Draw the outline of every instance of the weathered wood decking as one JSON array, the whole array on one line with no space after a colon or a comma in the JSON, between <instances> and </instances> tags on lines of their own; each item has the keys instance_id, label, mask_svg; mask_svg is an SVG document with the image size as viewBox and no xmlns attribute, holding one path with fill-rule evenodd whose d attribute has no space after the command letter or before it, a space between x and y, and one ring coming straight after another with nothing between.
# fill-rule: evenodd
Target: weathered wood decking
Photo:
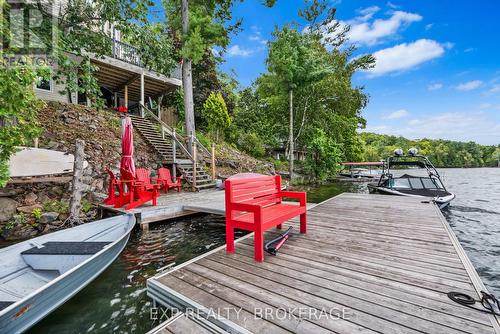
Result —
<instances>
[{"instance_id":1,"label":"weathered wood decking","mask_svg":"<svg viewBox=\"0 0 500 334\"><path fill-rule=\"evenodd\" d=\"M266 256L265 262L257 263L253 261L252 234L237 240L235 254L227 254L222 247L148 280L148 295L161 304L174 308L195 310L223 329L244 333L455 333L500 333L498 320L492 316L459 305L448 299L446 293L450 291L464 292L478 299L478 291L484 288L469 260L435 204L426 204L415 198L378 196L361 194L343 194L308 210L308 234L298 235L298 223L290 222L295 232L276 257ZM270 232L266 234L267 241L276 232ZM169 325L164 330L176 333Z\"/></svg>"},{"instance_id":2,"label":"weathered wood decking","mask_svg":"<svg viewBox=\"0 0 500 334\"><path fill-rule=\"evenodd\" d=\"M101 205L102 209L123 213L131 213L135 214L138 221L142 224L148 224L152 222L175 218L199 212L204 213L223 215L225 214L224 201L224 191L216 190L205 190L197 192L179 192L171 191L167 194L162 193L157 202L157 206L153 207L150 202L140 207L132 210L126 211L122 208L115 209L111 206L105 205Z\"/></svg>"}]
</instances>

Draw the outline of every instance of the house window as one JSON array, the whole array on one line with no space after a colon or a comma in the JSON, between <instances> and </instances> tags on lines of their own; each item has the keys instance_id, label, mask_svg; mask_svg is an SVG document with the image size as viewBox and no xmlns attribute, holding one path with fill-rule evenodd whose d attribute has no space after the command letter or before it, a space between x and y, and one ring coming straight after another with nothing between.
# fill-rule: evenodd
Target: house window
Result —
<instances>
[{"instance_id":1,"label":"house window","mask_svg":"<svg viewBox=\"0 0 500 334\"><path fill-rule=\"evenodd\" d=\"M37 77L36 84L36 88L40 90L51 91L52 91L52 85L53 81L52 78Z\"/></svg>"}]
</instances>

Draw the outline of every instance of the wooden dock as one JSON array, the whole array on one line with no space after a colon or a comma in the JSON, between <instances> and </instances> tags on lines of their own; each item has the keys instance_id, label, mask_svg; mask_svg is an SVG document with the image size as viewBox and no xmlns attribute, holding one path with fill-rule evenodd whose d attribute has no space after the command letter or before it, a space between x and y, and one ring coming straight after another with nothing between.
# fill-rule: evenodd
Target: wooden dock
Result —
<instances>
[{"instance_id":1,"label":"wooden dock","mask_svg":"<svg viewBox=\"0 0 500 334\"><path fill-rule=\"evenodd\" d=\"M195 213L205 213L221 215L225 215L224 198L224 191L212 189L213 190L204 190L197 192L183 192L178 193L172 190L166 194L162 193L157 200L157 205L153 207L150 202L138 208L127 211L122 208L113 208L112 206L101 204L100 206L102 209L120 213L131 213L135 214L137 220L142 226L147 228L148 224L152 222L175 218L188 215Z\"/></svg>"},{"instance_id":2,"label":"wooden dock","mask_svg":"<svg viewBox=\"0 0 500 334\"><path fill-rule=\"evenodd\" d=\"M342 194L308 210L308 234L298 234L298 222L289 222L295 231L276 257L267 256L264 263L256 263L253 259L253 242L251 233L238 240L235 254L226 254L223 246L147 280L148 295L158 304L197 315L203 321L208 321L218 329L208 332L256 333L500 333L499 321L496 317L456 304L447 297L449 291L465 292L478 299L480 291L485 289L474 268L438 208L434 204L424 203L416 198L359 194ZM176 333L181 326L197 326L188 318L165 324L163 333ZM275 231L266 233L266 241L275 235Z\"/></svg>"}]
</instances>

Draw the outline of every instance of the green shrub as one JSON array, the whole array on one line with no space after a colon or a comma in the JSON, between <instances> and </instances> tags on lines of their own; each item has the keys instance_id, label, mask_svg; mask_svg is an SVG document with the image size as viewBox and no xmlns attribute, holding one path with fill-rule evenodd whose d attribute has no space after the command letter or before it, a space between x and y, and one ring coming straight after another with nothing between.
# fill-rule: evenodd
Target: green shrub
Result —
<instances>
[{"instance_id":1,"label":"green shrub","mask_svg":"<svg viewBox=\"0 0 500 334\"><path fill-rule=\"evenodd\" d=\"M32 212L32 216L33 216L36 222L38 222L40 219L42 215L42 210L39 208L34 208Z\"/></svg>"},{"instance_id":2,"label":"green shrub","mask_svg":"<svg viewBox=\"0 0 500 334\"><path fill-rule=\"evenodd\" d=\"M227 107L223 97L220 92L211 92L209 96L203 105L202 114L204 118L207 122L207 127L210 132L217 142L219 141L219 135L224 133L222 132L231 125L231 119L228 113Z\"/></svg>"},{"instance_id":3,"label":"green shrub","mask_svg":"<svg viewBox=\"0 0 500 334\"><path fill-rule=\"evenodd\" d=\"M237 141L238 148L251 155L257 158L263 157L265 154L265 149L263 141L254 133L241 133Z\"/></svg>"},{"instance_id":4,"label":"green shrub","mask_svg":"<svg viewBox=\"0 0 500 334\"><path fill-rule=\"evenodd\" d=\"M308 147L308 153L304 166L305 171L315 178L318 181L323 181L330 177L335 175L339 171L342 158L342 151L340 145L336 143L333 139L329 137L320 129L316 129L314 136Z\"/></svg>"},{"instance_id":5,"label":"green shrub","mask_svg":"<svg viewBox=\"0 0 500 334\"><path fill-rule=\"evenodd\" d=\"M86 199L83 199L81 203L81 210L83 213L87 213L92 210L94 206L93 203Z\"/></svg>"},{"instance_id":6,"label":"green shrub","mask_svg":"<svg viewBox=\"0 0 500 334\"><path fill-rule=\"evenodd\" d=\"M48 201L43 204L43 211L48 212L67 213L69 209L69 203L64 201L53 200L49 201Z\"/></svg>"}]
</instances>

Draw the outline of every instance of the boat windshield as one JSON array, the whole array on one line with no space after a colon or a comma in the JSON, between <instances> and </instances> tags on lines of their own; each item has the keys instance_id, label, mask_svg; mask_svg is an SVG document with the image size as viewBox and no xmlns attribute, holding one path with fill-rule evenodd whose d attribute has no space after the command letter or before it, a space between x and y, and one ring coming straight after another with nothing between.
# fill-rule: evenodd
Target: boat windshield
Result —
<instances>
[{"instance_id":1,"label":"boat windshield","mask_svg":"<svg viewBox=\"0 0 500 334\"><path fill-rule=\"evenodd\" d=\"M445 189L439 179L432 178L418 177L402 177L398 178L389 179L387 185L389 188L400 189Z\"/></svg>"},{"instance_id":2,"label":"boat windshield","mask_svg":"<svg viewBox=\"0 0 500 334\"><path fill-rule=\"evenodd\" d=\"M409 181L409 179L405 178L397 178L393 179L390 179L389 182L389 186L390 188L405 189L411 189Z\"/></svg>"}]
</instances>

